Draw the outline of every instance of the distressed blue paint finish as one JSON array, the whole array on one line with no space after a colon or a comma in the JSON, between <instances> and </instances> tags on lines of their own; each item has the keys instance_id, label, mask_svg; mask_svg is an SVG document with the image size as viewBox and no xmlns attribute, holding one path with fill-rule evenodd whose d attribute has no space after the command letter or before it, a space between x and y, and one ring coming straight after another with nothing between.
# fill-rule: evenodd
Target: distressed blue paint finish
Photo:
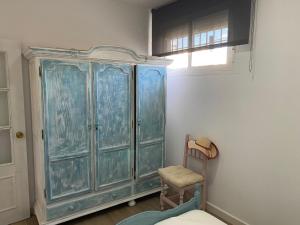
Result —
<instances>
[{"instance_id":1,"label":"distressed blue paint finish","mask_svg":"<svg viewBox=\"0 0 300 225\"><path fill-rule=\"evenodd\" d=\"M47 207L47 219L50 220L59 218L67 216L77 212L107 203L122 199L127 197L130 196L131 192L131 186L125 186L127 187L122 187L108 192L102 193L98 193L94 195L88 196L86 198L82 199L75 200L71 202L66 202L58 205L52 206Z\"/></svg>"},{"instance_id":2,"label":"distressed blue paint finish","mask_svg":"<svg viewBox=\"0 0 300 225\"><path fill-rule=\"evenodd\" d=\"M161 67L138 65L137 68L137 163L136 161L138 170L137 173L139 178L150 175L155 174L158 168L162 167L164 162L164 144L165 122L165 82L166 68Z\"/></svg>"},{"instance_id":3,"label":"distressed blue paint finish","mask_svg":"<svg viewBox=\"0 0 300 225\"><path fill-rule=\"evenodd\" d=\"M131 87L130 83L131 79L132 69L130 65L118 65L93 63L94 86L94 90L96 134L96 183L98 187L101 187L118 183L130 180L131 176L130 172L131 168L131 160L133 152L131 141L132 134L131 127Z\"/></svg>"},{"instance_id":4,"label":"distressed blue paint finish","mask_svg":"<svg viewBox=\"0 0 300 225\"><path fill-rule=\"evenodd\" d=\"M119 182L128 180L130 175L129 172L131 157L130 153L130 149L120 149L122 150L111 151L101 152L98 156L97 163L98 161L97 167L98 175L97 177L99 184L103 185L108 184L117 183Z\"/></svg>"},{"instance_id":5,"label":"distressed blue paint finish","mask_svg":"<svg viewBox=\"0 0 300 225\"><path fill-rule=\"evenodd\" d=\"M161 186L160 182L160 178L159 177L155 177L153 178L146 178L148 179L138 181L135 185L135 189L134 190L135 194L145 192Z\"/></svg>"},{"instance_id":6,"label":"distressed blue paint finish","mask_svg":"<svg viewBox=\"0 0 300 225\"><path fill-rule=\"evenodd\" d=\"M88 151L88 143L87 120L88 119L87 84L88 64L70 64L59 61L52 61L43 61L42 66L44 71L43 76L45 94L44 99L47 124L47 131L48 153L51 156L64 156L67 154L73 154L80 153L84 151Z\"/></svg>"},{"instance_id":7,"label":"distressed blue paint finish","mask_svg":"<svg viewBox=\"0 0 300 225\"><path fill-rule=\"evenodd\" d=\"M89 64L77 62L76 63L52 60L45 60L41 61L42 69L43 98L44 106L44 116L45 156L47 191L48 201L82 193L90 190L90 132L87 126L90 122L88 96Z\"/></svg>"},{"instance_id":8,"label":"distressed blue paint finish","mask_svg":"<svg viewBox=\"0 0 300 225\"><path fill-rule=\"evenodd\" d=\"M175 208L169 210L163 211L149 211L143 212L125 219L118 223L117 225L153 225L159 222L167 219L173 217L178 216L182 214L192 210L198 209L200 208L201 198L201 194L200 196L201 189L199 184L196 184L195 187L194 197L189 201Z\"/></svg>"},{"instance_id":9,"label":"distressed blue paint finish","mask_svg":"<svg viewBox=\"0 0 300 225\"><path fill-rule=\"evenodd\" d=\"M49 171L51 182L51 193L52 199L55 199L79 192L86 191L90 190L90 180L89 173L87 176L87 171L89 171L89 159L90 158L86 157L64 160L55 161L50 163Z\"/></svg>"},{"instance_id":10,"label":"distressed blue paint finish","mask_svg":"<svg viewBox=\"0 0 300 225\"><path fill-rule=\"evenodd\" d=\"M164 143L160 141L161 142L156 143L152 143L148 145L142 145L141 151L139 155L139 174L140 176L144 176L148 174L152 174L154 172L152 171L157 171L157 169L162 167L163 157L162 151L163 149L163 145Z\"/></svg>"}]
</instances>

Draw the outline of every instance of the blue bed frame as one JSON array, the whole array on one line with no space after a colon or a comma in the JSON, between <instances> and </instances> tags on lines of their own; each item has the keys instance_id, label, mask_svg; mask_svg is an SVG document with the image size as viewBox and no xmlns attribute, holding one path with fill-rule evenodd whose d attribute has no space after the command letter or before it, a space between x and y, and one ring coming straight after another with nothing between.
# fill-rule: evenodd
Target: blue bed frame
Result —
<instances>
[{"instance_id":1,"label":"blue bed frame","mask_svg":"<svg viewBox=\"0 0 300 225\"><path fill-rule=\"evenodd\" d=\"M194 197L192 199L185 203L175 208L169 210L163 211L148 211L137 214L127 218L118 223L117 225L154 225L154 224L171 217L178 216L184 213L195 209L199 209L200 207L201 200L200 191L201 191L200 184L196 184L195 187Z\"/></svg>"}]
</instances>

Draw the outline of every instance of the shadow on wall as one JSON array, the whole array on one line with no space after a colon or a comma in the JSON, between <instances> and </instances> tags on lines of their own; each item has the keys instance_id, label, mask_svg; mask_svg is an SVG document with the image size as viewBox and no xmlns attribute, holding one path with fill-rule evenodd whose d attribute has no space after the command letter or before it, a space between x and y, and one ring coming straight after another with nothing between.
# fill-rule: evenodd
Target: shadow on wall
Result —
<instances>
[{"instance_id":1,"label":"shadow on wall","mask_svg":"<svg viewBox=\"0 0 300 225\"><path fill-rule=\"evenodd\" d=\"M221 151L218 157L218 158L211 160L208 161L208 188L214 181L219 167L219 163L221 156L222 158L222 154Z\"/></svg>"}]
</instances>

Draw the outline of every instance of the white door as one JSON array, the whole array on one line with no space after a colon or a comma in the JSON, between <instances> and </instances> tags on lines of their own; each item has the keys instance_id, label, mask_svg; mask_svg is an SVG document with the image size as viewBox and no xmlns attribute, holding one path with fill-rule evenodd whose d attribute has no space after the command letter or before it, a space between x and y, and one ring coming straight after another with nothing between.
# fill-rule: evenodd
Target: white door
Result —
<instances>
[{"instance_id":1,"label":"white door","mask_svg":"<svg viewBox=\"0 0 300 225\"><path fill-rule=\"evenodd\" d=\"M19 44L9 41L0 40L0 224L4 225L19 221L29 217L29 200L28 181L27 158L26 148L25 121L24 104L21 56L21 49Z\"/></svg>"}]
</instances>

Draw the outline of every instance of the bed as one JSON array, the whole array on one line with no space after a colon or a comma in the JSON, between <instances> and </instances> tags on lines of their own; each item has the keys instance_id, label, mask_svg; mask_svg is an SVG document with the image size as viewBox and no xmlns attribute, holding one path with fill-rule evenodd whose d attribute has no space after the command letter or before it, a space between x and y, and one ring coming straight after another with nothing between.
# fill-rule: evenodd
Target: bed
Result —
<instances>
[{"instance_id":1,"label":"bed","mask_svg":"<svg viewBox=\"0 0 300 225\"><path fill-rule=\"evenodd\" d=\"M163 211L149 211L143 212L133 216L127 218L118 223L117 225L197 225L226 225L226 224L209 214L201 210L199 210L200 206L201 199L200 194L200 185L196 183L195 188L194 197L189 201L175 208L169 210Z\"/></svg>"}]
</instances>

